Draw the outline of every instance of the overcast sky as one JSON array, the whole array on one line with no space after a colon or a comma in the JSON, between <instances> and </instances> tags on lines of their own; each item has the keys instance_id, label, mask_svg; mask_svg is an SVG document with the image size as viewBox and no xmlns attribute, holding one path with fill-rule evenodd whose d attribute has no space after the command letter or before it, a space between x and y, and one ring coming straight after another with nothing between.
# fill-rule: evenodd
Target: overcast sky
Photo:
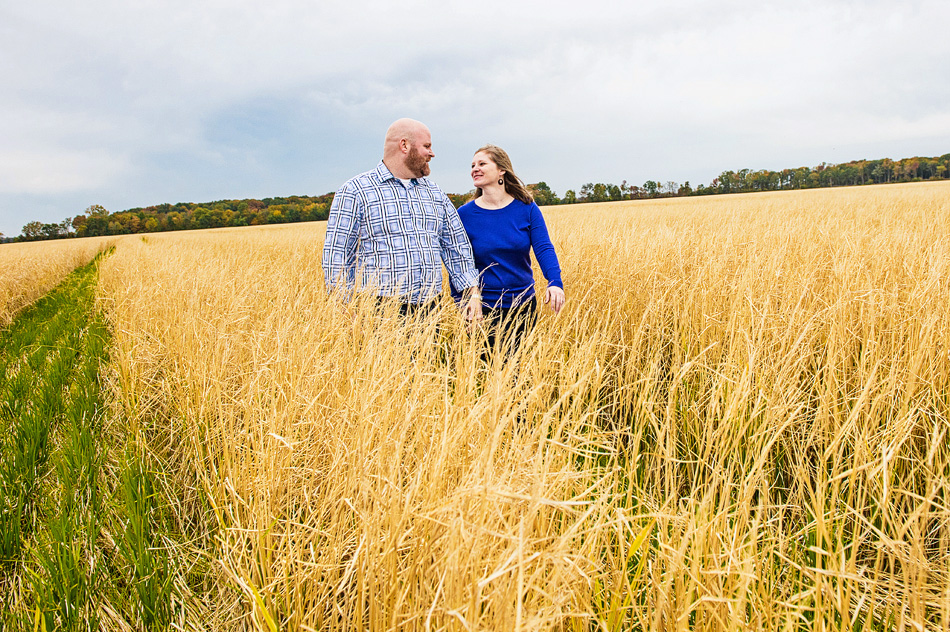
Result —
<instances>
[{"instance_id":1,"label":"overcast sky","mask_svg":"<svg viewBox=\"0 0 950 632\"><path fill-rule=\"evenodd\" d=\"M82 2L0 0L0 233L16 236L27 221L59 222L97 203L112 211L169 202L323 194L378 163L386 126L403 115L424 121L432 130L435 153L431 177L450 193L471 190L468 168L473 151L488 141L506 148L525 182L545 181L560 195L589 181L641 184L648 179L706 184L726 169L777 169L870 158L942 155L950 151L950 4L947 0L754 2L740 0L650 1L595 0L474 2L261 0L86 0Z\"/></svg>"}]
</instances>

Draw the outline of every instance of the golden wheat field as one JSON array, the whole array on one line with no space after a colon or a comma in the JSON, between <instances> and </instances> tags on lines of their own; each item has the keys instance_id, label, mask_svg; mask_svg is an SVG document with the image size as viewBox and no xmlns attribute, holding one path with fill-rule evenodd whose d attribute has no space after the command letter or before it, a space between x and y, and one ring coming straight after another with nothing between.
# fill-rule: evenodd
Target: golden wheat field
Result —
<instances>
[{"instance_id":1,"label":"golden wheat field","mask_svg":"<svg viewBox=\"0 0 950 632\"><path fill-rule=\"evenodd\" d=\"M113 335L107 372L112 402L106 428L115 445L140 451L154 473L171 584L171 626L196 630L941 630L950 626L950 184L918 184L544 208L563 271L569 304L558 318L547 312L517 355L484 363L477 332L468 332L449 300L437 315L410 322L326 295L320 263L324 223L150 235L122 240L100 266L99 298ZM104 627L134 629L130 605L107 600L102 606Z\"/></svg>"},{"instance_id":2,"label":"golden wheat field","mask_svg":"<svg viewBox=\"0 0 950 632\"><path fill-rule=\"evenodd\" d=\"M91 261L97 253L108 248L115 238L95 238L7 244L0 247L0 327L9 324L15 314L57 285L72 270Z\"/></svg>"}]
</instances>

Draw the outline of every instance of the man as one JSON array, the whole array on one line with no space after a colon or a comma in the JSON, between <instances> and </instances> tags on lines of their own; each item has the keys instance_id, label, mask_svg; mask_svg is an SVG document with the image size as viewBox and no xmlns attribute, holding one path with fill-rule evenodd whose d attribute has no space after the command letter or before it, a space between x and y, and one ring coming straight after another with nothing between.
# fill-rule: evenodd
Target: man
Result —
<instances>
[{"instance_id":1,"label":"man","mask_svg":"<svg viewBox=\"0 0 950 632\"><path fill-rule=\"evenodd\" d=\"M399 301L402 314L412 313L433 303L442 290L442 261L447 268L452 286L464 292L463 311L468 320L481 320L481 308L477 274L469 241L455 208L441 189L427 178L430 172L429 162L434 156L430 132L426 126L412 119L400 119L392 124L386 134L382 161L372 170L361 174L346 182L335 195L329 215L322 261L327 288L354 288Z\"/></svg>"}]
</instances>

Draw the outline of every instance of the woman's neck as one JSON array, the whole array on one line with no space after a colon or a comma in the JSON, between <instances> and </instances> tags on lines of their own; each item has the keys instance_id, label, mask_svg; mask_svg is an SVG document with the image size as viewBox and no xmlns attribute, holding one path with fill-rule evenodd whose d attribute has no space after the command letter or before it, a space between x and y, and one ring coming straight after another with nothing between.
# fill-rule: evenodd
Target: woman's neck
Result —
<instances>
[{"instance_id":1,"label":"woman's neck","mask_svg":"<svg viewBox=\"0 0 950 632\"><path fill-rule=\"evenodd\" d=\"M476 203L484 208L493 209L503 208L512 202L514 198L501 186L490 186L482 189L482 195L478 198Z\"/></svg>"}]
</instances>

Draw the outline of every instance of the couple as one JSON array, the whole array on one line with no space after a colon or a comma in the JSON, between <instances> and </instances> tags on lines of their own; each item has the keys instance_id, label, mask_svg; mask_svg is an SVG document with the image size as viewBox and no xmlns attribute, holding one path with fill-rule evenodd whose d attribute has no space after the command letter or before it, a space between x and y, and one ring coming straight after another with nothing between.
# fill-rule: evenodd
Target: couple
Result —
<instances>
[{"instance_id":1,"label":"couple","mask_svg":"<svg viewBox=\"0 0 950 632\"><path fill-rule=\"evenodd\" d=\"M517 346L524 332L536 322L537 310L530 259L532 248L548 283L543 300L558 314L566 301L558 261L540 210L519 178L514 174L506 152L490 144L474 153L471 174L476 190L475 199L456 210L444 192L427 178L433 153L430 132L421 122L402 118L391 125L386 135L382 161L372 170L347 181L335 195L329 215L322 262L327 289L362 287L384 299L397 300L401 314L410 315L433 308L442 289L441 262L445 263L456 299L467 321L486 321L491 345L499 330Z\"/></svg>"}]
</instances>

